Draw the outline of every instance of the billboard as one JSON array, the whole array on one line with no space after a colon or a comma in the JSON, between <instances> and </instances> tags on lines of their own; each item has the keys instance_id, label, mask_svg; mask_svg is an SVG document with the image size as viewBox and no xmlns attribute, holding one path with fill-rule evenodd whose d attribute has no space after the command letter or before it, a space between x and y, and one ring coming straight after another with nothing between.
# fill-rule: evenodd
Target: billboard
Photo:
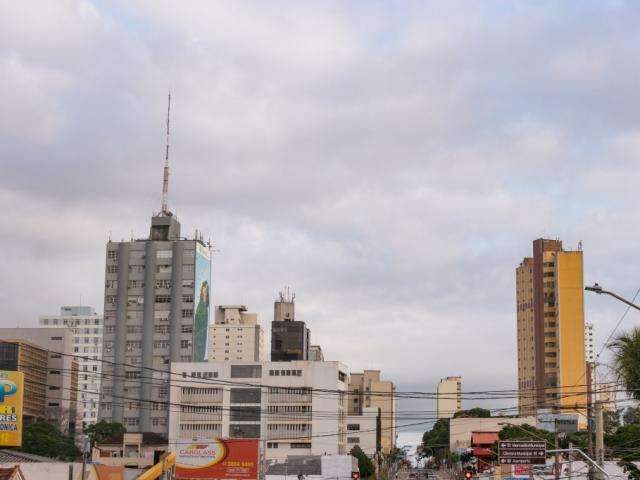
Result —
<instances>
[{"instance_id":1,"label":"billboard","mask_svg":"<svg viewBox=\"0 0 640 480\"><path fill-rule=\"evenodd\" d=\"M258 439L233 439L225 440L217 439L209 441L177 444L175 451L177 455L175 473L175 479L214 479L237 480L256 480L258 471Z\"/></svg>"},{"instance_id":2,"label":"billboard","mask_svg":"<svg viewBox=\"0 0 640 480\"><path fill-rule=\"evenodd\" d=\"M211 292L210 285L210 273L211 269L210 252L209 248L196 242L195 263L195 272L194 299L196 303L194 311L193 326L193 340L192 359L197 362L206 361L207 351L207 339L209 323L209 308Z\"/></svg>"},{"instance_id":3,"label":"billboard","mask_svg":"<svg viewBox=\"0 0 640 480\"><path fill-rule=\"evenodd\" d=\"M24 376L23 372L11 371L0 371L0 446L21 446L22 440L23 402L24 380Z\"/></svg>"}]
</instances>

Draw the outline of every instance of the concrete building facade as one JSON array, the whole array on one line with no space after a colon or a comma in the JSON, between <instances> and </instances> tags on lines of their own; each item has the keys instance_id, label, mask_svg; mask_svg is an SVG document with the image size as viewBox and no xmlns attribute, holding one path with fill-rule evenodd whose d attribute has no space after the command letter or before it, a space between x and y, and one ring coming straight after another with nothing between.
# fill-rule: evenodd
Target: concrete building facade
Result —
<instances>
[{"instance_id":1,"label":"concrete building facade","mask_svg":"<svg viewBox=\"0 0 640 480\"><path fill-rule=\"evenodd\" d=\"M47 383L48 351L32 343L21 340L0 340L0 370L24 372L23 420L25 426L30 424L37 420L44 420L47 403Z\"/></svg>"},{"instance_id":2,"label":"concrete building facade","mask_svg":"<svg viewBox=\"0 0 640 480\"><path fill-rule=\"evenodd\" d=\"M295 320L295 294L286 291L279 294L279 299L274 302L274 317L271 330L271 361L305 361L309 359L310 336L310 331L306 326L305 322Z\"/></svg>"},{"instance_id":3,"label":"concrete building facade","mask_svg":"<svg viewBox=\"0 0 640 480\"><path fill-rule=\"evenodd\" d=\"M59 315L43 315L38 319L41 326L49 328L70 328L73 334L73 352L79 365L78 400L77 410L78 414L78 424L84 428L97 422L101 374L102 370L102 353L103 319L102 315L97 314L91 306L61 306Z\"/></svg>"},{"instance_id":4,"label":"concrete building facade","mask_svg":"<svg viewBox=\"0 0 640 480\"><path fill-rule=\"evenodd\" d=\"M360 415L348 415L346 420L347 426L347 449L350 451L355 445L359 445L366 455L372 457L376 454L377 430L377 425L378 409L364 407Z\"/></svg>"},{"instance_id":5,"label":"concrete building facade","mask_svg":"<svg viewBox=\"0 0 640 480\"><path fill-rule=\"evenodd\" d=\"M498 433L507 425L525 425L536 426L536 417L494 417L484 418L462 417L460 418L452 418L449 423L449 432L450 437L449 442L450 452L459 452L463 449L470 448L472 437L473 432L489 432Z\"/></svg>"},{"instance_id":6,"label":"concrete building facade","mask_svg":"<svg viewBox=\"0 0 640 480\"><path fill-rule=\"evenodd\" d=\"M317 362L301 361L279 362L229 362L173 363L171 369L170 403L181 407L169 411L169 446L187 441L202 442L216 438L260 438L267 459L284 459L289 455L347 454L346 433L347 406L346 393L349 383L349 374L346 366L338 362ZM333 394L314 394L313 390L332 390Z\"/></svg>"},{"instance_id":7,"label":"concrete building facade","mask_svg":"<svg viewBox=\"0 0 640 480\"><path fill-rule=\"evenodd\" d=\"M533 257L525 258L516 271L516 293L518 316L518 366L520 398L521 414L531 414L535 409L550 408L566 413L572 409L584 414L586 373L585 355L583 282L583 254L582 250L564 251L560 240L537 239L533 243ZM533 377L534 387L529 386Z\"/></svg>"},{"instance_id":8,"label":"concrete building facade","mask_svg":"<svg viewBox=\"0 0 640 480\"><path fill-rule=\"evenodd\" d=\"M377 370L365 370L361 373L352 373L349 388L349 416L362 416L369 408L379 412L381 420L381 448L384 453L389 453L394 449L396 442L396 414L395 385L390 381L381 379L381 372Z\"/></svg>"},{"instance_id":9,"label":"concrete building facade","mask_svg":"<svg viewBox=\"0 0 640 480\"><path fill-rule=\"evenodd\" d=\"M209 327L208 360L213 362L220 361L262 361L266 360L264 331L259 323L257 314L247 312L247 307L243 305L223 305L217 307L215 311L215 323Z\"/></svg>"},{"instance_id":10,"label":"concrete building facade","mask_svg":"<svg viewBox=\"0 0 640 480\"><path fill-rule=\"evenodd\" d=\"M117 242L109 241L106 248L104 323L103 344L103 373L99 411L99 420L122 422L129 433L150 432L166 436L167 430L168 373L171 362L205 361L207 353L207 337L209 324L210 274L210 246L197 236L189 240L180 235L180 224L170 212L164 212L152 218L149 238Z\"/></svg>"},{"instance_id":11,"label":"concrete building facade","mask_svg":"<svg viewBox=\"0 0 640 480\"><path fill-rule=\"evenodd\" d=\"M324 361L324 355L321 346L317 345L311 345L309 348L309 360L312 361Z\"/></svg>"},{"instance_id":12,"label":"concrete building facade","mask_svg":"<svg viewBox=\"0 0 640 480\"><path fill-rule=\"evenodd\" d=\"M47 352L46 381L46 403L44 413L45 419L51 423L57 425L61 432L72 437L77 433L78 363L73 351L73 334L69 328L42 328L0 328L0 339L6 342L14 342L24 340L42 349Z\"/></svg>"},{"instance_id":13,"label":"concrete building facade","mask_svg":"<svg viewBox=\"0 0 640 480\"><path fill-rule=\"evenodd\" d=\"M437 418L452 418L454 414L462 409L461 398L461 376L451 376L441 379L437 387Z\"/></svg>"}]
</instances>

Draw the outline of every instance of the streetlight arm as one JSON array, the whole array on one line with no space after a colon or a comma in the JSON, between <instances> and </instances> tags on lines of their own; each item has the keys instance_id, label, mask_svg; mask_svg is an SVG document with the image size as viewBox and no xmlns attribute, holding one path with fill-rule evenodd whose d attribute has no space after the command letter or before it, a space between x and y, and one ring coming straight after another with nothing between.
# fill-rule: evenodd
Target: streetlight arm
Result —
<instances>
[{"instance_id":1,"label":"streetlight arm","mask_svg":"<svg viewBox=\"0 0 640 480\"><path fill-rule=\"evenodd\" d=\"M596 283L593 287L588 287L590 286L585 287L585 290L594 292L598 294L604 294L609 295L624 303L630 307L640 311L640 307L632 302L608 290L604 290L601 286Z\"/></svg>"}]
</instances>

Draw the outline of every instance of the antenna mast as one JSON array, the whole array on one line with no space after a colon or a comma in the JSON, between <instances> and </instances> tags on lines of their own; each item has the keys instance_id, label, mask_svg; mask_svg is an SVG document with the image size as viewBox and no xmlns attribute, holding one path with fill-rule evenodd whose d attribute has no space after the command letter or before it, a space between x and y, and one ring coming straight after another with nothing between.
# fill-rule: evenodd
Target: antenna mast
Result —
<instances>
[{"instance_id":1,"label":"antenna mast","mask_svg":"<svg viewBox=\"0 0 640 480\"><path fill-rule=\"evenodd\" d=\"M168 209L167 203L168 197L169 175L169 146L170 124L170 112L171 96L169 92L168 97L168 104L166 126L166 146L164 167L163 174L162 200L161 213L164 215L171 215Z\"/></svg>"}]
</instances>

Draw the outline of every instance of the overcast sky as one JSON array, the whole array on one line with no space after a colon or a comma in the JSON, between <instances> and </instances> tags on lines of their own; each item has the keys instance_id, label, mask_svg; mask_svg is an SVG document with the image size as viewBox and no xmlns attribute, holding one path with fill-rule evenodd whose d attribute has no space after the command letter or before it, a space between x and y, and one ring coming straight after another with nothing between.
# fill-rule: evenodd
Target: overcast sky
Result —
<instances>
[{"instance_id":1,"label":"overcast sky","mask_svg":"<svg viewBox=\"0 0 640 480\"><path fill-rule=\"evenodd\" d=\"M6 2L0 7L0 177L2 268L0 279L1 326L36 326L38 314L56 313L60 305L83 302L103 311L105 241L147 236L151 214L159 210L167 91L173 93L170 208L177 213L185 233L201 230L216 246L212 267L213 303L246 304L268 328L275 296L285 284L296 289L298 318L310 324L313 342L322 345L326 358L344 361L351 369L378 368L402 390L434 390L440 376L463 374L463 391L516 387L515 266L530 252L533 238L560 237L569 249L584 242L586 283L597 281L630 298L640 286L638 274L640 115L639 86L640 4L622 1L524 2L277 2L179 2L117 2L57 0ZM594 323L598 347L603 343L625 308L608 298L586 298L587 320ZM639 323L633 312L624 320L623 329ZM411 408L432 409L427 401Z\"/></svg>"}]
</instances>

